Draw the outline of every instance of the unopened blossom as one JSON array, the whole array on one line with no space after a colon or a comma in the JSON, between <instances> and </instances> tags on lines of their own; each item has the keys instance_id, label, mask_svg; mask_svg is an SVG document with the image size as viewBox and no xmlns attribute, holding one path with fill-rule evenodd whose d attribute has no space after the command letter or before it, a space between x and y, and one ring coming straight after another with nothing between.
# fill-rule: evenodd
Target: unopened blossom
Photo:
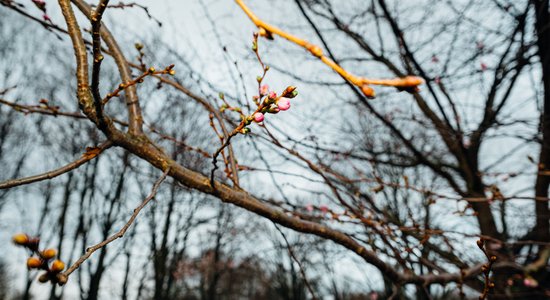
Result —
<instances>
[{"instance_id":1,"label":"unopened blossom","mask_svg":"<svg viewBox=\"0 0 550 300\"><path fill-rule=\"evenodd\" d=\"M45 1L41 0L34 0L32 1L40 10L45 11L45 7L46 5Z\"/></svg>"},{"instance_id":2,"label":"unopened blossom","mask_svg":"<svg viewBox=\"0 0 550 300\"><path fill-rule=\"evenodd\" d=\"M258 123L263 121L264 119L264 114L263 114L260 112L256 112L253 116L255 122L259 122Z\"/></svg>"},{"instance_id":3,"label":"unopened blossom","mask_svg":"<svg viewBox=\"0 0 550 300\"><path fill-rule=\"evenodd\" d=\"M482 62L480 65L480 67L482 71L486 71L488 68L488 66L486 64Z\"/></svg>"},{"instance_id":4,"label":"unopened blossom","mask_svg":"<svg viewBox=\"0 0 550 300\"><path fill-rule=\"evenodd\" d=\"M286 98L280 98L277 102L277 106L280 110L285 111L289 109L290 107L290 100Z\"/></svg>"},{"instance_id":5,"label":"unopened blossom","mask_svg":"<svg viewBox=\"0 0 550 300\"><path fill-rule=\"evenodd\" d=\"M523 282L526 287L529 287L534 288L538 287L538 281L531 277L526 277Z\"/></svg>"},{"instance_id":6,"label":"unopened blossom","mask_svg":"<svg viewBox=\"0 0 550 300\"><path fill-rule=\"evenodd\" d=\"M269 86L267 85L262 85L260 88L260 95L267 95L269 92Z\"/></svg>"},{"instance_id":7,"label":"unopened blossom","mask_svg":"<svg viewBox=\"0 0 550 300\"><path fill-rule=\"evenodd\" d=\"M277 94L273 91L271 91L270 93L269 91L268 98L272 99L276 99L277 98Z\"/></svg>"}]
</instances>

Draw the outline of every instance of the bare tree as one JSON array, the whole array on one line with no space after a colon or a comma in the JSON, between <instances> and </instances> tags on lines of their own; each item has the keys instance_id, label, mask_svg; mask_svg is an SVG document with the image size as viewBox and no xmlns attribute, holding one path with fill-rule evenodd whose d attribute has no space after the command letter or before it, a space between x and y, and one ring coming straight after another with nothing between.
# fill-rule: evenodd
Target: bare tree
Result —
<instances>
[{"instance_id":1,"label":"bare tree","mask_svg":"<svg viewBox=\"0 0 550 300\"><path fill-rule=\"evenodd\" d=\"M62 68L63 80L36 104L0 99L9 122L0 121L0 134L12 138L23 134L10 125L20 112L42 118L64 118L73 128L46 135L53 145L77 132L73 145L64 151L73 161L59 155L56 169L24 178L22 168L28 153L0 152L0 159L9 160L12 171L0 186L7 193L30 184L62 176L67 180L59 209L53 214L45 200L44 215L58 217L57 248L65 258L64 236L71 231L79 240L69 246L84 253L70 255L71 266L62 272L42 262L48 281L61 286L79 275L81 291L91 299L98 299L110 243L123 236L147 204L157 197L164 206L155 206L148 216L154 288L148 289L144 274L138 289L138 298L150 290L154 299L174 298L181 283L189 293L181 299L217 299L230 290L231 276L239 276L260 285L246 274L256 258L231 268L238 256L223 246L228 231L239 219L230 207L222 206L213 220L212 243L194 264L186 253L188 239L203 221L193 205L178 206L179 199L207 198L238 206L282 227L332 242L379 271L380 286L369 291L391 298L478 297L536 299L549 296L550 214L548 205L550 144L549 1L514 1L346 1L286 1L284 9L264 16L261 4L250 7L243 0L235 0L236 5L257 29L249 52L256 69L244 72L227 47L207 4L202 6L228 68L232 69L227 89L198 76L190 65L174 66L175 61L186 61L171 47L155 40L161 51L139 43L129 47L101 19L112 10L141 7L151 19L148 9L135 4L115 4L101 0L94 7L82 0L58 0L64 23L55 24L47 13L52 3L32 1L43 14L40 20L20 1L4 0L0 3L12 13L38 23L58 37L70 38L76 70L76 86L69 67ZM289 244L282 230L290 271L281 262L267 278L278 283L245 294L297 299L316 298L317 289L308 276L308 248ZM186 281L174 278L178 261L187 271L195 270L201 284L191 290ZM131 247L126 244L123 251L111 252L111 262L126 255L124 290L128 289L132 257ZM80 213L74 229L66 217L72 207L71 194L77 195ZM84 289L81 265L97 251L95 268L88 267L89 285ZM119 199L142 194L133 214ZM280 89L268 88L273 73L291 83ZM127 186L131 175L147 192L135 193ZM100 197L98 214L81 213ZM20 242L43 261L47 261L31 242ZM86 231L99 225L99 242L91 240ZM71 94L56 92L59 88L77 93L78 112ZM297 16L298 26L286 25L284 17ZM170 178L169 193L159 188L166 176ZM2 139L0 151L18 143ZM106 156L112 168L97 163ZM59 107L49 99L64 97ZM377 75L391 79L374 79L361 74ZM142 184L162 174L155 184ZM315 99L302 105L301 97ZM0 194L0 207L8 194ZM52 286L51 299L58 294ZM82 165L85 174L76 174ZM85 17L78 19L75 9Z\"/></svg>"}]
</instances>

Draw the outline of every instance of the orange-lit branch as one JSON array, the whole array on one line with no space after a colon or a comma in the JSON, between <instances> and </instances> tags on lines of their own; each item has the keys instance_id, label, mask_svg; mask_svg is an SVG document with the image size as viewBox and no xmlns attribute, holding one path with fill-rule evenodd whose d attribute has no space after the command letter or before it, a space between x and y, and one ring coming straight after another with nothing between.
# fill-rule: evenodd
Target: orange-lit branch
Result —
<instances>
[{"instance_id":1,"label":"orange-lit branch","mask_svg":"<svg viewBox=\"0 0 550 300\"><path fill-rule=\"evenodd\" d=\"M243 0L235 0L236 2L252 21L259 29L260 35L270 37L273 35L277 35L290 41L302 47L318 58L323 62L348 81L354 85L360 88L365 95L370 98L375 98L375 91L368 85L379 85L395 87L401 89L414 90L416 87L424 82L420 77L414 76L407 76L402 78L388 79L372 79L353 75L347 71L335 62L323 54L323 50L318 46L314 45L303 39L299 38L276 27L266 23L259 18L244 4Z\"/></svg>"}]
</instances>

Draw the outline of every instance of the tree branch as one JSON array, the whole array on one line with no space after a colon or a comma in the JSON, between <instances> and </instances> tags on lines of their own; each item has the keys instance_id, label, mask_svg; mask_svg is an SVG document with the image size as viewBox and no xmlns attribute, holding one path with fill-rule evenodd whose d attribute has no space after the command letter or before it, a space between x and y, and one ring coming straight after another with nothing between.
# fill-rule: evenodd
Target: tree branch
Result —
<instances>
[{"instance_id":1,"label":"tree branch","mask_svg":"<svg viewBox=\"0 0 550 300\"><path fill-rule=\"evenodd\" d=\"M23 178L8 180L9 181L0 182L0 190L37 182L44 180L51 179L71 171L79 167L84 164L93 159L105 150L111 147L112 145L111 141L106 141L97 147L93 148L82 155L82 157L77 160L70 163L58 169L41 174Z\"/></svg>"},{"instance_id":2,"label":"tree branch","mask_svg":"<svg viewBox=\"0 0 550 300\"><path fill-rule=\"evenodd\" d=\"M142 209L155 197L161 184L165 180L170 170L169 168L164 171L162 176L155 182L152 188L151 192L143 201L143 202L134 209L133 213L125 225L116 233L111 236L105 240L93 246L87 248L85 254L83 255L64 272L58 275L59 284L62 285L66 283L70 274L80 267L80 265L84 262L96 251L104 247L119 238L122 238L126 232L133 223Z\"/></svg>"}]
</instances>

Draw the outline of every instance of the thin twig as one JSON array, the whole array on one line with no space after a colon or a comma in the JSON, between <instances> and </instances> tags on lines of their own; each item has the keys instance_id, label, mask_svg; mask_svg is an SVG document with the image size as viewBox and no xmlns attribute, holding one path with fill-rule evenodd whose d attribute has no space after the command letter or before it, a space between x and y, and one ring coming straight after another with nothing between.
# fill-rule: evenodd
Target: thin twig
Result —
<instances>
[{"instance_id":1,"label":"thin twig","mask_svg":"<svg viewBox=\"0 0 550 300\"><path fill-rule=\"evenodd\" d=\"M53 106L29 105L24 104L20 104L0 98L0 105L5 105L10 107L14 110L18 112L22 113L26 115L31 113L35 113L39 114L52 116L56 117L60 116L73 118L76 119L89 119L80 112L72 112L60 111L58 106ZM115 123L125 127L129 126L127 122L116 119L110 119Z\"/></svg>"},{"instance_id":2,"label":"thin twig","mask_svg":"<svg viewBox=\"0 0 550 300\"><path fill-rule=\"evenodd\" d=\"M296 262L298 266L303 280L306 286L310 293L313 300L317 300L318 299L315 294L313 288L309 282L307 278L303 267L301 263L295 255L289 242L284 233L274 221L273 223L277 231L280 233L284 240L287 247L288 252L292 259Z\"/></svg>"},{"instance_id":3,"label":"thin twig","mask_svg":"<svg viewBox=\"0 0 550 300\"><path fill-rule=\"evenodd\" d=\"M58 169L37 175L0 182L0 190L14 187L54 178L61 175L71 171L77 168L91 160L97 156L102 152L112 146L112 141L106 141L97 147L93 148L82 155L82 157Z\"/></svg>"},{"instance_id":4,"label":"thin twig","mask_svg":"<svg viewBox=\"0 0 550 300\"><path fill-rule=\"evenodd\" d=\"M61 286L67 282L68 276L81 266L81 264L87 260L94 252L102 248L108 244L118 239L123 237L126 232L133 223L142 209L155 197L161 184L167 176L171 168L166 168L163 174L154 184L152 188L151 192L144 200L141 204L134 209L133 213L125 225L116 233L111 236L105 240L93 246L87 248L85 254L83 255L64 272L60 274L59 282Z\"/></svg>"}]
</instances>

